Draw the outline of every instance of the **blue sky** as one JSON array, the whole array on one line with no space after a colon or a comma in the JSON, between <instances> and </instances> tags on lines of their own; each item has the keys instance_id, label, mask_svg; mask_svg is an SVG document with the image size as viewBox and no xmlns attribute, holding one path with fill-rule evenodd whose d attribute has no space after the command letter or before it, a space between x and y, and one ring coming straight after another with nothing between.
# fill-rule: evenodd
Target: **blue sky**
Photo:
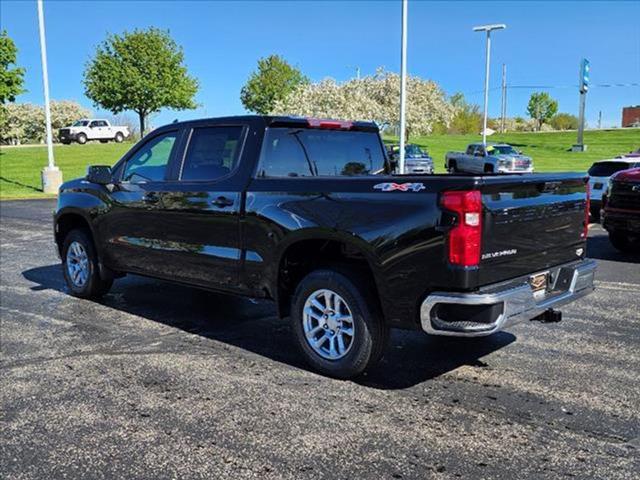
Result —
<instances>
[{"instance_id":1,"label":"blue sky","mask_svg":"<svg viewBox=\"0 0 640 480\"><path fill-rule=\"evenodd\" d=\"M184 50L189 71L199 79L201 87L197 100L201 107L192 111L163 111L151 121L155 126L177 119L244 113L238 93L260 57L277 52L315 81L329 76L341 81L355 75L355 65L365 74L373 73L378 66L399 71L400 1L371 2L278 2L70 1L45 1L45 7L51 92L53 99L72 99L92 108L91 102L83 95L82 72L96 45L108 34L152 26L168 29ZM560 110L577 114L578 96L576 87L580 58L591 60L592 84L640 83L640 2L427 2L409 1L408 73L437 81L447 93L464 92L468 99L481 104L484 73L484 37L470 28L482 23L507 23L508 29L493 35L491 86L499 88L501 64L507 63L509 85L539 85L559 87L547 90L559 100ZM19 48L19 64L26 67L26 92L17 101L42 103L42 89L35 1L1 0L0 10L1 29L6 29ZM594 126L601 110L604 126L619 126L622 106L640 103L640 86L623 88L591 88L587 100L587 121ZM509 116L526 115L526 104L532 89L510 89L507 108ZM499 115L501 93L498 88L491 95L490 116Z\"/></svg>"}]
</instances>

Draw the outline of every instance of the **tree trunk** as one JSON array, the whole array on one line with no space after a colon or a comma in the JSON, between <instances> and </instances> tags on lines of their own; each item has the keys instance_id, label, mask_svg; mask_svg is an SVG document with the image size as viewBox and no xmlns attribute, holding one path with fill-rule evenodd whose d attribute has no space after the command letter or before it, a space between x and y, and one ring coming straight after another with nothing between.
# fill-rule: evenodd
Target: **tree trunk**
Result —
<instances>
[{"instance_id":1,"label":"tree trunk","mask_svg":"<svg viewBox=\"0 0 640 480\"><path fill-rule=\"evenodd\" d=\"M141 140L144 136L145 128L145 113L143 112L138 112L139 118L140 134L140 136Z\"/></svg>"}]
</instances>

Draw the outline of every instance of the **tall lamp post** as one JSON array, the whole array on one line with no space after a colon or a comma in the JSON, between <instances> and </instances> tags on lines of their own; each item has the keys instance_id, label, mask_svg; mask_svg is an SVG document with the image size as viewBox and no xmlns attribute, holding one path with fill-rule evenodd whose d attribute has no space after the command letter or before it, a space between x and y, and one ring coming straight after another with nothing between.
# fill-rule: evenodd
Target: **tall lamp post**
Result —
<instances>
[{"instance_id":1,"label":"tall lamp post","mask_svg":"<svg viewBox=\"0 0 640 480\"><path fill-rule=\"evenodd\" d=\"M41 174L43 193L56 194L62 182L62 172L55 166L52 135L48 75L45 32L44 22L43 5L42 0L37 0L37 5L42 68L45 108L46 135L48 154L48 166L43 169Z\"/></svg>"},{"instance_id":2,"label":"tall lamp post","mask_svg":"<svg viewBox=\"0 0 640 480\"><path fill-rule=\"evenodd\" d=\"M405 173L405 143L406 121L406 85L407 67L406 63L407 39L407 26L408 4L408 0L402 0L402 15L401 38L401 65L400 104L399 153L400 154L398 168L400 174Z\"/></svg>"},{"instance_id":3,"label":"tall lamp post","mask_svg":"<svg viewBox=\"0 0 640 480\"><path fill-rule=\"evenodd\" d=\"M488 95L489 87L490 65L491 34L491 31L495 30L506 29L506 24L492 24L490 25L486 25L473 27L473 31L481 31L486 32L486 54L485 75L484 98L484 107L483 124L482 137L483 145L486 145L487 115L488 117Z\"/></svg>"}]
</instances>

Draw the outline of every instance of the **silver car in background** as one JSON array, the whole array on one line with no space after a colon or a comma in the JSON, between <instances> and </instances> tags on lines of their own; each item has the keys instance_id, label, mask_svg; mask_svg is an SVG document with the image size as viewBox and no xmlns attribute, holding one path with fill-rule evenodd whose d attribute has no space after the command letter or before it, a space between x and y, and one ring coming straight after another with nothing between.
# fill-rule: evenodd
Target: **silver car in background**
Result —
<instances>
[{"instance_id":1,"label":"silver car in background","mask_svg":"<svg viewBox=\"0 0 640 480\"><path fill-rule=\"evenodd\" d=\"M433 160L426 151L419 146L414 144L407 144L405 147L405 173L420 174L432 174L434 171L434 167ZM389 155L391 160L397 163L399 160L399 145L392 145L389 150Z\"/></svg>"},{"instance_id":2,"label":"silver car in background","mask_svg":"<svg viewBox=\"0 0 640 480\"><path fill-rule=\"evenodd\" d=\"M489 173L533 173L534 168L532 159L508 144L491 144L473 143L468 145L467 149L463 152L453 151L446 153L445 158L445 167L447 171L454 174L459 173L472 173L476 174Z\"/></svg>"}]
</instances>

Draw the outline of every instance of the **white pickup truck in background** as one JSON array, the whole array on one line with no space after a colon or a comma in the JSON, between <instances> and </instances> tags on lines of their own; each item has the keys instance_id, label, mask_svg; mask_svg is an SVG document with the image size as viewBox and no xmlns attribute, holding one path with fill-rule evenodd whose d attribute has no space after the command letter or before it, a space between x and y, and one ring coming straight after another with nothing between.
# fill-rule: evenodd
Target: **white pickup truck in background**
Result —
<instances>
[{"instance_id":1,"label":"white pickup truck in background","mask_svg":"<svg viewBox=\"0 0 640 480\"><path fill-rule=\"evenodd\" d=\"M119 143L131 135L127 126L112 126L108 120L100 119L82 119L77 121L72 125L59 130L59 141L64 144L69 144L75 141L80 144L84 144L88 141L93 140L98 140L103 143L110 141L114 141Z\"/></svg>"}]
</instances>

